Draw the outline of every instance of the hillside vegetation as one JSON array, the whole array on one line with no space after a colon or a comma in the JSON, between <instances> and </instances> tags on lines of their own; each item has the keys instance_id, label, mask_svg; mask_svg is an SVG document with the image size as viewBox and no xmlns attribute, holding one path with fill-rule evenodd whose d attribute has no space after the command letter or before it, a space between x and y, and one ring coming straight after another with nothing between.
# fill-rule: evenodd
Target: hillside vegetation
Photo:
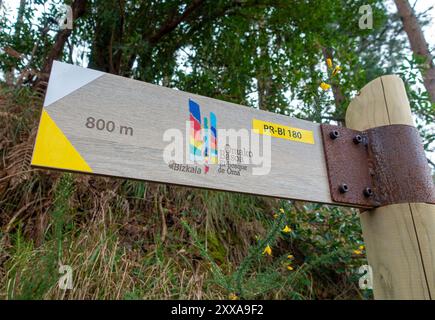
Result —
<instances>
[{"instance_id":1,"label":"hillside vegetation","mask_svg":"<svg viewBox=\"0 0 435 320\"><path fill-rule=\"evenodd\" d=\"M386 74L397 74L404 80L416 123L428 154L434 151L435 105L425 90L426 70L434 67L428 62L429 50L422 56L410 50L402 19L381 0L340 1L336 0L190 0L109 0L41 1L17 1L17 8L8 7L5 1L0 1L0 299L340 299L372 299L372 290L360 290L358 268L367 264L358 210L324 205L197 189L32 168L30 164L35 136L53 61L57 60L151 83L314 122L343 125L348 104L369 81ZM62 3L72 5L73 29L61 28L58 22L64 13ZM65 265L72 269L72 290L63 290L58 282ZM373 20L371 26L361 13L361 6L370 6ZM413 16L412 23L423 26L429 22L426 14ZM360 27L363 20L368 27Z\"/></svg>"},{"instance_id":2,"label":"hillside vegetation","mask_svg":"<svg viewBox=\"0 0 435 320\"><path fill-rule=\"evenodd\" d=\"M136 299L226 299L237 293L239 298L278 299L335 299L364 298L371 294L359 291L357 268L366 263L363 252L358 252L358 247L362 244L358 213L354 210L213 191L175 187L158 184L34 169L29 166L37 124L41 108L41 99L33 90L2 87L0 105L1 153L0 178L1 233L0 270L0 298L7 299L65 298ZM73 290L62 290L58 288L59 264L71 265L73 272ZM262 253L268 244L271 248L272 254ZM286 224L292 231L288 233L281 232Z\"/></svg>"}]
</instances>

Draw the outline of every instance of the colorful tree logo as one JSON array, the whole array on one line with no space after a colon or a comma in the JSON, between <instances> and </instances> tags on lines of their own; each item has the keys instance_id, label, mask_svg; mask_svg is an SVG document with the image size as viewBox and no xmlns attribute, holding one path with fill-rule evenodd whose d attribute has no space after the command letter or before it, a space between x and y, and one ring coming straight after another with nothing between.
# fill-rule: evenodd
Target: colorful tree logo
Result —
<instances>
[{"instance_id":1,"label":"colorful tree logo","mask_svg":"<svg viewBox=\"0 0 435 320\"><path fill-rule=\"evenodd\" d=\"M216 116L213 112L210 112L210 118L204 117L203 122L201 122L201 112L199 104L189 98L190 126L190 146L189 151L190 160L196 162L204 163L206 174L209 170L209 164L215 164L218 162L217 143L217 134L216 125L217 121Z\"/></svg>"}]
</instances>

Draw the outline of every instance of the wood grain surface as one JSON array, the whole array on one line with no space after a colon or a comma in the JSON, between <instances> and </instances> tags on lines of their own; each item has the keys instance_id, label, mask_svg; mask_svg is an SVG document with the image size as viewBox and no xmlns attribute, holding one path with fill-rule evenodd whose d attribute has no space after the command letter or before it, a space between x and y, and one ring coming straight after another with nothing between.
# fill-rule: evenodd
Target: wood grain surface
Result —
<instances>
[{"instance_id":1,"label":"wood grain surface","mask_svg":"<svg viewBox=\"0 0 435 320\"><path fill-rule=\"evenodd\" d=\"M333 203L330 196L329 188L319 124L259 110L180 91L108 74L103 75L45 107L46 111L74 147L92 169L92 173L104 175L188 186L222 190L323 203ZM186 151L186 123L189 119L189 98L200 105L202 117L208 116L212 112L217 116L217 129L246 129L251 130L254 119L274 123L278 125L307 130L313 134L314 143L304 143L275 137L271 137L271 160L270 173L263 175L254 175L252 169L259 166L251 163L248 156L243 159L246 169L240 171L240 175L233 175L219 172L219 164L210 164L210 172L201 174L173 171L163 159L163 150L171 143L162 139L167 129L177 129L182 132ZM112 132L86 128L86 122L89 117L113 122L115 128ZM56 81L69 81L66 75L63 79ZM232 144L231 148L236 149L240 146ZM133 129L126 135L127 127ZM56 168L56 164L47 167ZM219 154L224 150L218 150Z\"/></svg>"},{"instance_id":2,"label":"wood grain surface","mask_svg":"<svg viewBox=\"0 0 435 320\"><path fill-rule=\"evenodd\" d=\"M420 203L404 203L385 206L374 210L366 211L361 214L361 221L367 252L368 261L373 270L374 290L375 299L433 299L435 295L435 205ZM384 125L397 124L414 125L408 100L403 82L398 76L384 76L374 80L365 86L360 93L349 105L346 116L346 124L349 129L363 130Z\"/></svg>"}]
</instances>

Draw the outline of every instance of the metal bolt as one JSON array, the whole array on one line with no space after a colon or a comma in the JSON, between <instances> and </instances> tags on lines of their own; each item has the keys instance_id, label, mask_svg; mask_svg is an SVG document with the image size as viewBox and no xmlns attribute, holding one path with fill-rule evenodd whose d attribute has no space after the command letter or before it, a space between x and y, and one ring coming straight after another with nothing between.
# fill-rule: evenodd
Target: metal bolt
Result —
<instances>
[{"instance_id":1,"label":"metal bolt","mask_svg":"<svg viewBox=\"0 0 435 320\"><path fill-rule=\"evenodd\" d=\"M343 183L339 186L339 189L340 193L345 193L349 191L349 186L348 188L347 184Z\"/></svg>"},{"instance_id":2,"label":"metal bolt","mask_svg":"<svg viewBox=\"0 0 435 320\"><path fill-rule=\"evenodd\" d=\"M357 135L353 138L353 142L356 144L360 144L363 140L362 136L361 135Z\"/></svg>"},{"instance_id":3,"label":"metal bolt","mask_svg":"<svg viewBox=\"0 0 435 320\"><path fill-rule=\"evenodd\" d=\"M367 197L371 197L373 194L373 192L371 188L370 187L366 187L363 191L364 196Z\"/></svg>"},{"instance_id":4,"label":"metal bolt","mask_svg":"<svg viewBox=\"0 0 435 320\"><path fill-rule=\"evenodd\" d=\"M329 135L331 139L337 139L339 136L340 135L338 131L336 130L332 130L334 131L331 131Z\"/></svg>"}]
</instances>

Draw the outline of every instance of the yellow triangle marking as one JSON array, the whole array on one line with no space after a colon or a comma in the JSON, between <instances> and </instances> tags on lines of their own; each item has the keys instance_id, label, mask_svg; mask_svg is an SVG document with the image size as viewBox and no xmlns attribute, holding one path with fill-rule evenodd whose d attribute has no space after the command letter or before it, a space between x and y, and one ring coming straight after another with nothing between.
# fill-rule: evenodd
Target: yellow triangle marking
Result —
<instances>
[{"instance_id":1,"label":"yellow triangle marking","mask_svg":"<svg viewBox=\"0 0 435 320\"><path fill-rule=\"evenodd\" d=\"M85 172L92 172L92 170L83 158L44 109L43 110L36 140L32 160L32 165L33 165L63 169Z\"/></svg>"}]
</instances>

